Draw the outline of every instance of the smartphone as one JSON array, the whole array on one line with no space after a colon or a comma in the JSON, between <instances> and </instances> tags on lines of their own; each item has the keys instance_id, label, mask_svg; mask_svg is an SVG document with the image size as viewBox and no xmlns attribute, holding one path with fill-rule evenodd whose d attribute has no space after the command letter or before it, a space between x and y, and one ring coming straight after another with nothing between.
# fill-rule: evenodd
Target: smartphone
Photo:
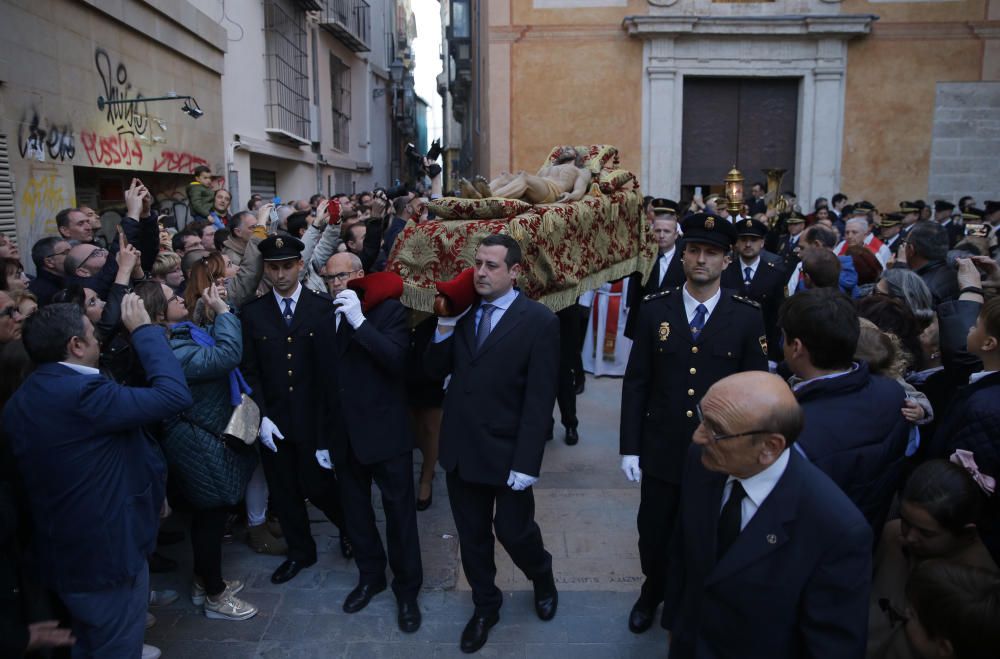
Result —
<instances>
[{"instance_id":1,"label":"smartphone","mask_svg":"<svg viewBox=\"0 0 1000 659\"><path fill-rule=\"evenodd\" d=\"M695 186L694 193L694 198L701 202L702 199L702 187L700 186Z\"/></svg>"}]
</instances>

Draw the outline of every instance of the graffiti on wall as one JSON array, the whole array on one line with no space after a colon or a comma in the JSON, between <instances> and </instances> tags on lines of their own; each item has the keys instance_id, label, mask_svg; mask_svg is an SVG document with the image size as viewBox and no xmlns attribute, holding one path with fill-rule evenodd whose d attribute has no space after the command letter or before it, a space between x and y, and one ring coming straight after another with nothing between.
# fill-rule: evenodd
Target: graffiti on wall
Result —
<instances>
[{"instance_id":1,"label":"graffiti on wall","mask_svg":"<svg viewBox=\"0 0 1000 659\"><path fill-rule=\"evenodd\" d=\"M65 169L52 166L30 167L25 183L21 188L18 210L19 218L19 242L23 245L32 245L43 236L57 234L55 216L62 209L74 205L71 180L68 186L59 169Z\"/></svg>"},{"instance_id":2,"label":"graffiti on wall","mask_svg":"<svg viewBox=\"0 0 1000 659\"><path fill-rule=\"evenodd\" d=\"M67 123L60 125L42 119L36 110L32 110L30 116L26 111L22 116L18 126L18 149L22 158L33 159L44 162L46 157L62 162L68 160L72 160L76 152L75 136L71 125Z\"/></svg>"},{"instance_id":3,"label":"graffiti on wall","mask_svg":"<svg viewBox=\"0 0 1000 659\"><path fill-rule=\"evenodd\" d=\"M147 131L149 123L148 114L148 104L142 100L144 95L133 88L132 84L128 79L128 72L124 63L120 61L112 71L111 56L103 49L98 47L95 51L95 65L103 86L103 96L107 101L128 100L136 101L130 103L110 104L105 107L107 123L114 127L119 135L142 135Z\"/></svg>"},{"instance_id":4,"label":"graffiti on wall","mask_svg":"<svg viewBox=\"0 0 1000 659\"><path fill-rule=\"evenodd\" d=\"M80 136L81 146L90 166L114 168L141 168L145 157L141 142L134 136L117 134L107 135L100 135L92 131L81 131Z\"/></svg>"},{"instance_id":5,"label":"graffiti on wall","mask_svg":"<svg viewBox=\"0 0 1000 659\"><path fill-rule=\"evenodd\" d=\"M158 172L179 173L188 174L193 172L194 168L200 165L208 166L208 162L204 159L189 152L167 150L163 150L159 158L156 159L153 164L153 171Z\"/></svg>"}]
</instances>

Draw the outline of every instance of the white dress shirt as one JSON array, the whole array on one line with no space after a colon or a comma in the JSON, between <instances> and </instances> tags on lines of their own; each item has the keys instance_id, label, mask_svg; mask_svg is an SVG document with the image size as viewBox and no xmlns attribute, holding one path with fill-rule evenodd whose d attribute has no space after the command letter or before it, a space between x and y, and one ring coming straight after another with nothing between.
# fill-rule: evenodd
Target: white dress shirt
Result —
<instances>
[{"instance_id":1,"label":"white dress shirt","mask_svg":"<svg viewBox=\"0 0 1000 659\"><path fill-rule=\"evenodd\" d=\"M517 289L512 288L509 292L489 303L495 307L490 318L490 332L495 328L504 314L519 294ZM434 343L441 343L454 333L450 331L445 333L439 332L435 332L432 341ZM474 324L474 332L478 331L478 326L482 313L482 304L479 304L476 308L473 320ZM483 300L483 304L488 303Z\"/></svg>"},{"instance_id":2,"label":"white dress shirt","mask_svg":"<svg viewBox=\"0 0 1000 659\"><path fill-rule=\"evenodd\" d=\"M721 288L709 299L703 303L698 301L688 293L686 283L682 288L682 297L684 302L687 319L689 324L692 322L696 313L696 309L699 304L704 304L707 311L705 318L705 324L707 322L721 298Z\"/></svg>"},{"instance_id":3,"label":"white dress shirt","mask_svg":"<svg viewBox=\"0 0 1000 659\"><path fill-rule=\"evenodd\" d=\"M99 369L83 365L65 362L66 361L61 361L58 363L84 375L101 375Z\"/></svg>"},{"instance_id":4,"label":"white dress shirt","mask_svg":"<svg viewBox=\"0 0 1000 659\"><path fill-rule=\"evenodd\" d=\"M991 375L997 371L986 371L984 370L971 374L969 378L969 385L974 384L985 377Z\"/></svg>"},{"instance_id":5,"label":"white dress shirt","mask_svg":"<svg viewBox=\"0 0 1000 659\"><path fill-rule=\"evenodd\" d=\"M724 487L722 499L720 503L720 511L728 500L732 490L732 483L736 480L740 480L746 494L741 503L741 531L745 528L777 484L786 469L790 458L787 447L776 460L768 467L754 476L744 479L738 479L732 476L729 477Z\"/></svg>"},{"instance_id":6,"label":"white dress shirt","mask_svg":"<svg viewBox=\"0 0 1000 659\"><path fill-rule=\"evenodd\" d=\"M660 255L658 260L659 274L659 279L658 284L662 286L663 281L676 251L676 246Z\"/></svg>"},{"instance_id":7,"label":"white dress shirt","mask_svg":"<svg viewBox=\"0 0 1000 659\"><path fill-rule=\"evenodd\" d=\"M751 263L747 263L742 260L741 256L739 260L740 272L741 280L746 281L747 279L745 270L748 266L751 269L750 276L751 281L755 275L760 263L760 256L758 255Z\"/></svg>"}]
</instances>

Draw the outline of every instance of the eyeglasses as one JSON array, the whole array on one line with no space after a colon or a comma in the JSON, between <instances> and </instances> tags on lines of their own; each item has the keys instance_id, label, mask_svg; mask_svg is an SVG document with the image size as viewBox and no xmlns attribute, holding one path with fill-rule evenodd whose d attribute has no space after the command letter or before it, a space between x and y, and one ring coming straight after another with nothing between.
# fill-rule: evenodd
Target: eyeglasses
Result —
<instances>
[{"instance_id":1,"label":"eyeglasses","mask_svg":"<svg viewBox=\"0 0 1000 659\"><path fill-rule=\"evenodd\" d=\"M56 252L57 251L55 251L50 254L50 257L53 257L64 256L70 252L72 248L68 247L64 250Z\"/></svg>"},{"instance_id":2,"label":"eyeglasses","mask_svg":"<svg viewBox=\"0 0 1000 659\"><path fill-rule=\"evenodd\" d=\"M351 271L341 272L330 274L325 274L320 277L325 281L338 281L346 279L351 275L361 270L353 270Z\"/></svg>"},{"instance_id":3,"label":"eyeglasses","mask_svg":"<svg viewBox=\"0 0 1000 659\"><path fill-rule=\"evenodd\" d=\"M176 301L183 305L186 305L186 300L181 296L176 294L167 299L167 305L175 301Z\"/></svg>"},{"instance_id":4,"label":"eyeglasses","mask_svg":"<svg viewBox=\"0 0 1000 659\"><path fill-rule=\"evenodd\" d=\"M705 428L706 432L711 438L713 442L717 442L738 437L745 436L768 433L774 432L767 429L761 429L729 434L719 435L710 432L704 418L700 403L697 403L695 407L699 421L701 426Z\"/></svg>"},{"instance_id":5,"label":"eyeglasses","mask_svg":"<svg viewBox=\"0 0 1000 659\"><path fill-rule=\"evenodd\" d=\"M10 305L12 306L7 307L0 311L0 317L6 316L13 320L17 320L16 316L23 320L24 316L16 306Z\"/></svg>"},{"instance_id":6,"label":"eyeglasses","mask_svg":"<svg viewBox=\"0 0 1000 659\"><path fill-rule=\"evenodd\" d=\"M109 254L107 250L102 248L96 248L86 257L80 263L78 267L82 267L87 261L96 256L100 256Z\"/></svg>"}]
</instances>

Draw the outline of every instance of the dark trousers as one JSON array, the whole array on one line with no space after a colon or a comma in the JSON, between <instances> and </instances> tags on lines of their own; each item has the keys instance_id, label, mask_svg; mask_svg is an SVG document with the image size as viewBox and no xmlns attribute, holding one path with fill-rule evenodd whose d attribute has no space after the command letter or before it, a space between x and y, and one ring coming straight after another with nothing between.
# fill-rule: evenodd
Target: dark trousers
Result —
<instances>
[{"instance_id":1,"label":"dark trousers","mask_svg":"<svg viewBox=\"0 0 1000 659\"><path fill-rule=\"evenodd\" d=\"M680 488L678 484L667 482L643 472L641 483L641 497L637 518L639 537L638 546L642 571L646 578L641 590L641 597L647 606L654 607L663 601L665 592L669 545L675 524L679 506Z\"/></svg>"},{"instance_id":2,"label":"dark trousers","mask_svg":"<svg viewBox=\"0 0 1000 659\"><path fill-rule=\"evenodd\" d=\"M381 462L368 465L361 464L349 448L347 461L336 465L346 528L354 547L354 557L360 573L360 583L376 584L384 583L387 558L376 524L372 501L371 489L373 480L379 488L386 520L386 538L388 546L388 563L393 573L392 590L400 601L416 599L422 584L422 567L417 526L415 497L413 481L413 460L411 451Z\"/></svg>"},{"instance_id":3,"label":"dark trousers","mask_svg":"<svg viewBox=\"0 0 1000 659\"><path fill-rule=\"evenodd\" d=\"M141 657L149 595L149 580L148 565L144 563L139 573L133 578L119 585L98 591L58 594L72 616L72 628L76 641L72 649L72 658L101 659L116 659L128 657Z\"/></svg>"},{"instance_id":4,"label":"dark trousers","mask_svg":"<svg viewBox=\"0 0 1000 659\"><path fill-rule=\"evenodd\" d=\"M540 530L534 519L534 501L532 488L517 492L506 486L497 487L463 481L456 470L447 473L447 486L454 520L458 531L463 568L472 591L476 615L486 615L498 611L502 604L503 594L495 585L496 567L494 557L494 528L496 537L518 567L531 581L544 576L552 570L551 555L545 550Z\"/></svg>"},{"instance_id":5,"label":"dark trousers","mask_svg":"<svg viewBox=\"0 0 1000 659\"><path fill-rule=\"evenodd\" d=\"M276 453L262 446L260 452L273 506L289 549L288 559L302 562L314 562L317 556L316 545L310 530L310 525L305 498L321 510L337 528L343 530L343 515L339 497L337 480L332 471L323 469L316 461L314 442L294 443L286 439L275 442L278 449Z\"/></svg>"},{"instance_id":6,"label":"dark trousers","mask_svg":"<svg viewBox=\"0 0 1000 659\"><path fill-rule=\"evenodd\" d=\"M202 579L207 593L212 596L219 595L225 588L222 573L222 542L229 508L212 508L193 511L191 521L191 538L194 570L194 574Z\"/></svg>"},{"instance_id":7,"label":"dark trousers","mask_svg":"<svg viewBox=\"0 0 1000 659\"><path fill-rule=\"evenodd\" d=\"M567 428L576 428L578 424L576 409L576 389L578 380L582 375L582 346L583 336L580 323L581 305L574 304L556 313L560 323L560 352L557 399L563 426Z\"/></svg>"}]
</instances>

